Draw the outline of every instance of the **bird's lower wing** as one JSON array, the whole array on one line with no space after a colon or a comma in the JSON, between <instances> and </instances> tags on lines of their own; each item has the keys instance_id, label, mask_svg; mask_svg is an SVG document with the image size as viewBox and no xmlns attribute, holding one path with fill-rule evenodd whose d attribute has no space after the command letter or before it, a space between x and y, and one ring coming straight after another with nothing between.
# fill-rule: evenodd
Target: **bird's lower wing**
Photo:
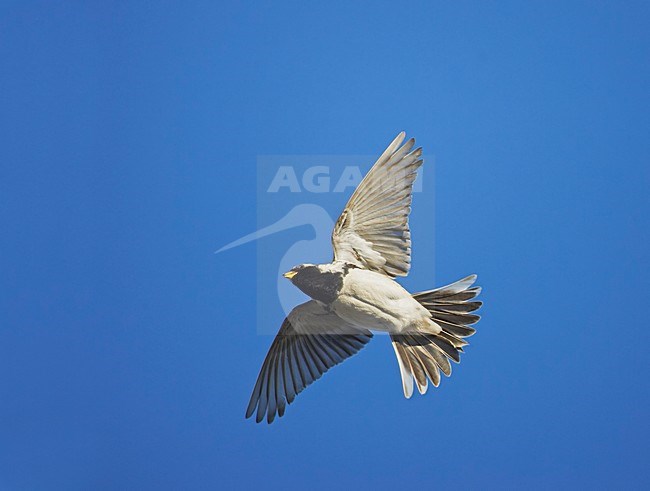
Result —
<instances>
[{"instance_id":1,"label":"bird's lower wing","mask_svg":"<svg viewBox=\"0 0 650 491\"><path fill-rule=\"evenodd\" d=\"M284 321L265 358L252 394L246 413L247 419L256 413L256 422L262 421L266 413L268 423L273 422L277 413L280 417L285 413L286 405L292 403L296 395L331 368L358 352L372 337L372 333L365 329L360 329L350 325L315 301L311 300L294 308Z\"/></svg>"}]
</instances>

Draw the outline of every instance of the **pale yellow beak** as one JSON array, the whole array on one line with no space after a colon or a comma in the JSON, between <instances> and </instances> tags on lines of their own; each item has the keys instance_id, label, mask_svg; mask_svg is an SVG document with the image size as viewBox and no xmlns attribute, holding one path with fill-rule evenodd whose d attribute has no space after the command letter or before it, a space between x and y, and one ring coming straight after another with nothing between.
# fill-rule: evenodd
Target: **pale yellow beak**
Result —
<instances>
[{"instance_id":1,"label":"pale yellow beak","mask_svg":"<svg viewBox=\"0 0 650 491\"><path fill-rule=\"evenodd\" d=\"M284 272L283 276L288 279L292 279L297 273L296 271L289 271L285 273Z\"/></svg>"}]
</instances>

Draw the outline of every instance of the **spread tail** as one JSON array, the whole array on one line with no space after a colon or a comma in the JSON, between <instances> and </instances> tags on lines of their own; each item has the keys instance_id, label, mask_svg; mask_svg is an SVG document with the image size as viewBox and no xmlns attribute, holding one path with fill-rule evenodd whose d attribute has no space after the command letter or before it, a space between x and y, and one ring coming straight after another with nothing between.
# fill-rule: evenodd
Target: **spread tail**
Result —
<instances>
[{"instance_id":1,"label":"spread tail","mask_svg":"<svg viewBox=\"0 0 650 491\"><path fill-rule=\"evenodd\" d=\"M482 301L472 300L479 295L481 288L477 286L472 287L477 278L474 274L452 284L432 290L414 294L413 297L431 313L432 319L442 330L438 333L419 331L390 336L398 360L405 398L410 398L413 392L413 380L422 395L426 392L429 380L437 387L440 382L440 370L447 376L451 376L451 366L449 360L460 363L460 354L468 343L463 339L474 334L476 329L469 327L479 321L480 316L472 313L481 307Z\"/></svg>"}]
</instances>

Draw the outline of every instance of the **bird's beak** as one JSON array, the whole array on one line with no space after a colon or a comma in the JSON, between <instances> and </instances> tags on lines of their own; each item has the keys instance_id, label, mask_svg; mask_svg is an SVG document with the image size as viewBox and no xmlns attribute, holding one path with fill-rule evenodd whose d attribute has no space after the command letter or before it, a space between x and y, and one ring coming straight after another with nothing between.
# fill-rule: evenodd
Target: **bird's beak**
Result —
<instances>
[{"instance_id":1,"label":"bird's beak","mask_svg":"<svg viewBox=\"0 0 650 491\"><path fill-rule=\"evenodd\" d=\"M283 276L288 279L292 279L297 273L296 271L291 270L289 271L284 273Z\"/></svg>"}]
</instances>

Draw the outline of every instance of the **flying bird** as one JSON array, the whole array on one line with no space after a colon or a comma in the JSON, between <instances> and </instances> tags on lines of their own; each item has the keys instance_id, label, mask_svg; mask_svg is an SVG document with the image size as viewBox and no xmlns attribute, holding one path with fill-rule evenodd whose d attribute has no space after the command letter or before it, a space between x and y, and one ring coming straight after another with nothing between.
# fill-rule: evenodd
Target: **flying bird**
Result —
<instances>
[{"instance_id":1,"label":"flying bird","mask_svg":"<svg viewBox=\"0 0 650 491\"><path fill-rule=\"evenodd\" d=\"M413 150L416 141L412 138L403 144L406 135L403 131L393 140L358 186L334 226L331 239L334 253L333 262L326 264L300 264L282 275L312 299L293 309L285 319L263 363L246 412L247 419L255 414L258 423L266 417L268 423L281 416L299 393L330 369L358 352L372 339L374 331L389 333L398 363L404 396L411 398L414 384L422 395L427 391L429 380L436 388L440 382L440 372L447 376L451 374L451 361L458 363L466 341L476 330L472 327L480 318L474 313L483 303L474 299L480 294L480 287L474 286L476 275L472 275L444 287L412 294L395 281L395 277L408 275L411 264L411 237L408 221L412 198L412 189L419 167L423 164L421 147Z\"/></svg>"}]
</instances>

